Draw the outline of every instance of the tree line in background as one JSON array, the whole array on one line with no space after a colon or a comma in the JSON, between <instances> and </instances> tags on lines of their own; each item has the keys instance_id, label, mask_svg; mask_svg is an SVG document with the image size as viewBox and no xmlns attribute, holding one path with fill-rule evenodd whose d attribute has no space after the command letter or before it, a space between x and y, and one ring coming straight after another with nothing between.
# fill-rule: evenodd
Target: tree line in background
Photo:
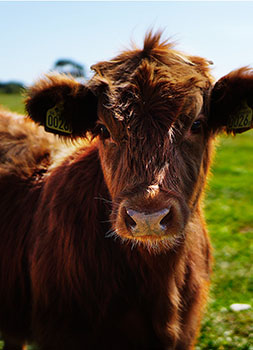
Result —
<instances>
[{"instance_id":1,"label":"tree line in background","mask_svg":"<svg viewBox=\"0 0 253 350\"><path fill-rule=\"evenodd\" d=\"M11 94L16 94L21 92L24 87L25 86L21 83L17 82L13 82L1 83L0 81L0 93Z\"/></svg>"},{"instance_id":2,"label":"tree line in background","mask_svg":"<svg viewBox=\"0 0 253 350\"><path fill-rule=\"evenodd\" d=\"M52 70L61 73L69 74L78 79L85 79L86 74L84 66L72 60L68 59L59 59L54 63L53 68ZM21 92L24 88L25 87L23 83L14 81L10 81L10 82L3 83L5 82L0 82L0 93L11 94L16 94Z\"/></svg>"}]
</instances>

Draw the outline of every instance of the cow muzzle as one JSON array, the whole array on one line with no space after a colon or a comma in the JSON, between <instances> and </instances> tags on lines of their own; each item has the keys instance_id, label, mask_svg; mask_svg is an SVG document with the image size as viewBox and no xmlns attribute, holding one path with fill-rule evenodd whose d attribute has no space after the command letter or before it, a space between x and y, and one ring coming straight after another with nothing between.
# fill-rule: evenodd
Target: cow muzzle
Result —
<instances>
[{"instance_id":1,"label":"cow muzzle","mask_svg":"<svg viewBox=\"0 0 253 350\"><path fill-rule=\"evenodd\" d=\"M189 209L184 201L177 198L168 198L162 194L162 198L158 198L146 201L139 198L136 200L123 200L115 213L114 228L116 233L123 238L138 240L143 242L146 240L153 240L157 241L165 239L173 239L181 235L188 220L189 214Z\"/></svg>"},{"instance_id":2,"label":"cow muzzle","mask_svg":"<svg viewBox=\"0 0 253 350\"><path fill-rule=\"evenodd\" d=\"M171 212L171 208L165 208L156 212L150 213L141 212L131 209L125 208L124 218L126 226L133 236L147 236L151 234L155 236L163 236L167 228L170 223Z\"/></svg>"}]
</instances>

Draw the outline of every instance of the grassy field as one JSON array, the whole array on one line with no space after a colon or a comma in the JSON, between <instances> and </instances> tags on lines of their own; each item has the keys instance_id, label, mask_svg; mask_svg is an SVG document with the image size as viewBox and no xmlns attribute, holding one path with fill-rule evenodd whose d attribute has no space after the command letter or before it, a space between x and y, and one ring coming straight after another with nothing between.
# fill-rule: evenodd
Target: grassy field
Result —
<instances>
[{"instance_id":1,"label":"grassy field","mask_svg":"<svg viewBox=\"0 0 253 350\"><path fill-rule=\"evenodd\" d=\"M209 230L214 250L214 266L209 304L203 321L201 335L198 343L197 350L221 350L225 349L238 350L253 350L253 131L249 131L244 134L233 137L225 137L220 138L213 167L205 202L205 211ZM229 308L232 303L249 303L252 307L249 311L234 312Z\"/></svg>"},{"instance_id":2,"label":"grassy field","mask_svg":"<svg viewBox=\"0 0 253 350\"><path fill-rule=\"evenodd\" d=\"M19 94L6 94L0 93L0 105L5 106L7 106L10 110L23 114L24 112L24 107L23 103L24 97Z\"/></svg>"},{"instance_id":3,"label":"grassy field","mask_svg":"<svg viewBox=\"0 0 253 350\"><path fill-rule=\"evenodd\" d=\"M234 137L221 137L218 142L216 155L205 200L205 211L210 234L214 250L214 263L211 290L209 301L202 324L202 328L196 350L253 350L253 131ZM22 113L23 109L20 96L12 96L0 95L0 104L7 105L11 109ZM252 305L251 310L236 312L230 310L230 305L234 303L244 303Z\"/></svg>"}]
</instances>

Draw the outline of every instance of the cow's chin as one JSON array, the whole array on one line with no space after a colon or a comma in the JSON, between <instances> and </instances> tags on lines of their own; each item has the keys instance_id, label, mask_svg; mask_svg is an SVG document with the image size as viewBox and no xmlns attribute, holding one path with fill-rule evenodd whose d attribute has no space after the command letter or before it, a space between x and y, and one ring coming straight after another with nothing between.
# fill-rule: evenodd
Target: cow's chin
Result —
<instances>
[{"instance_id":1,"label":"cow's chin","mask_svg":"<svg viewBox=\"0 0 253 350\"><path fill-rule=\"evenodd\" d=\"M128 234L128 232L124 232L120 229L115 228L115 230L109 235L116 240L120 240L124 244L126 244L132 248L130 249L140 248L146 250L151 253L158 254L164 251L174 250L181 245L184 240L184 231L178 232L177 234L168 236L165 235L161 237L154 237L153 235L137 236L134 237Z\"/></svg>"},{"instance_id":2,"label":"cow's chin","mask_svg":"<svg viewBox=\"0 0 253 350\"><path fill-rule=\"evenodd\" d=\"M178 199L170 199L163 208L160 206L154 210L146 207L146 208L131 204L127 201L122 201L118 208L113 211L112 215L113 229L111 235L125 243L130 244L132 248L141 247L153 252L159 252L166 250L174 249L184 241L184 234L185 228L188 218L188 212L184 205L182 206Z\"/></svg>"}]
</instances>

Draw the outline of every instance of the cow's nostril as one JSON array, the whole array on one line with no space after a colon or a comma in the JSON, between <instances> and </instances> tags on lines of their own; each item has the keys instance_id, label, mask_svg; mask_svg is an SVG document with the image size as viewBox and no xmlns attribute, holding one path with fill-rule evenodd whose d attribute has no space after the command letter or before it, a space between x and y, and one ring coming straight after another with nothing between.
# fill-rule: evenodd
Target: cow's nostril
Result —
<instances>
[{"instance_id":1,"label":"cow's nostril","mask_svg":"<svg viewBox=\"0 0 253 350\"><path fill-rule=\"evenodd\" d=\"M131 210L127 210L125 207L124 212L124 216L126 225L128 229L133 230L136 226L137 225L133 218L131 216Z\"/></svg>"},{"instance_id":2,"label":"cow's nostril","mask_svg":"<svg viewBox=\"0 0 253 350\"><path fill-rule=\"evenodd\" d=\"M170 226L172 218L172 210L170 210L162 219L160 222L160 225L163 230L164 230Z\"/></svg>"}]
</instances>

